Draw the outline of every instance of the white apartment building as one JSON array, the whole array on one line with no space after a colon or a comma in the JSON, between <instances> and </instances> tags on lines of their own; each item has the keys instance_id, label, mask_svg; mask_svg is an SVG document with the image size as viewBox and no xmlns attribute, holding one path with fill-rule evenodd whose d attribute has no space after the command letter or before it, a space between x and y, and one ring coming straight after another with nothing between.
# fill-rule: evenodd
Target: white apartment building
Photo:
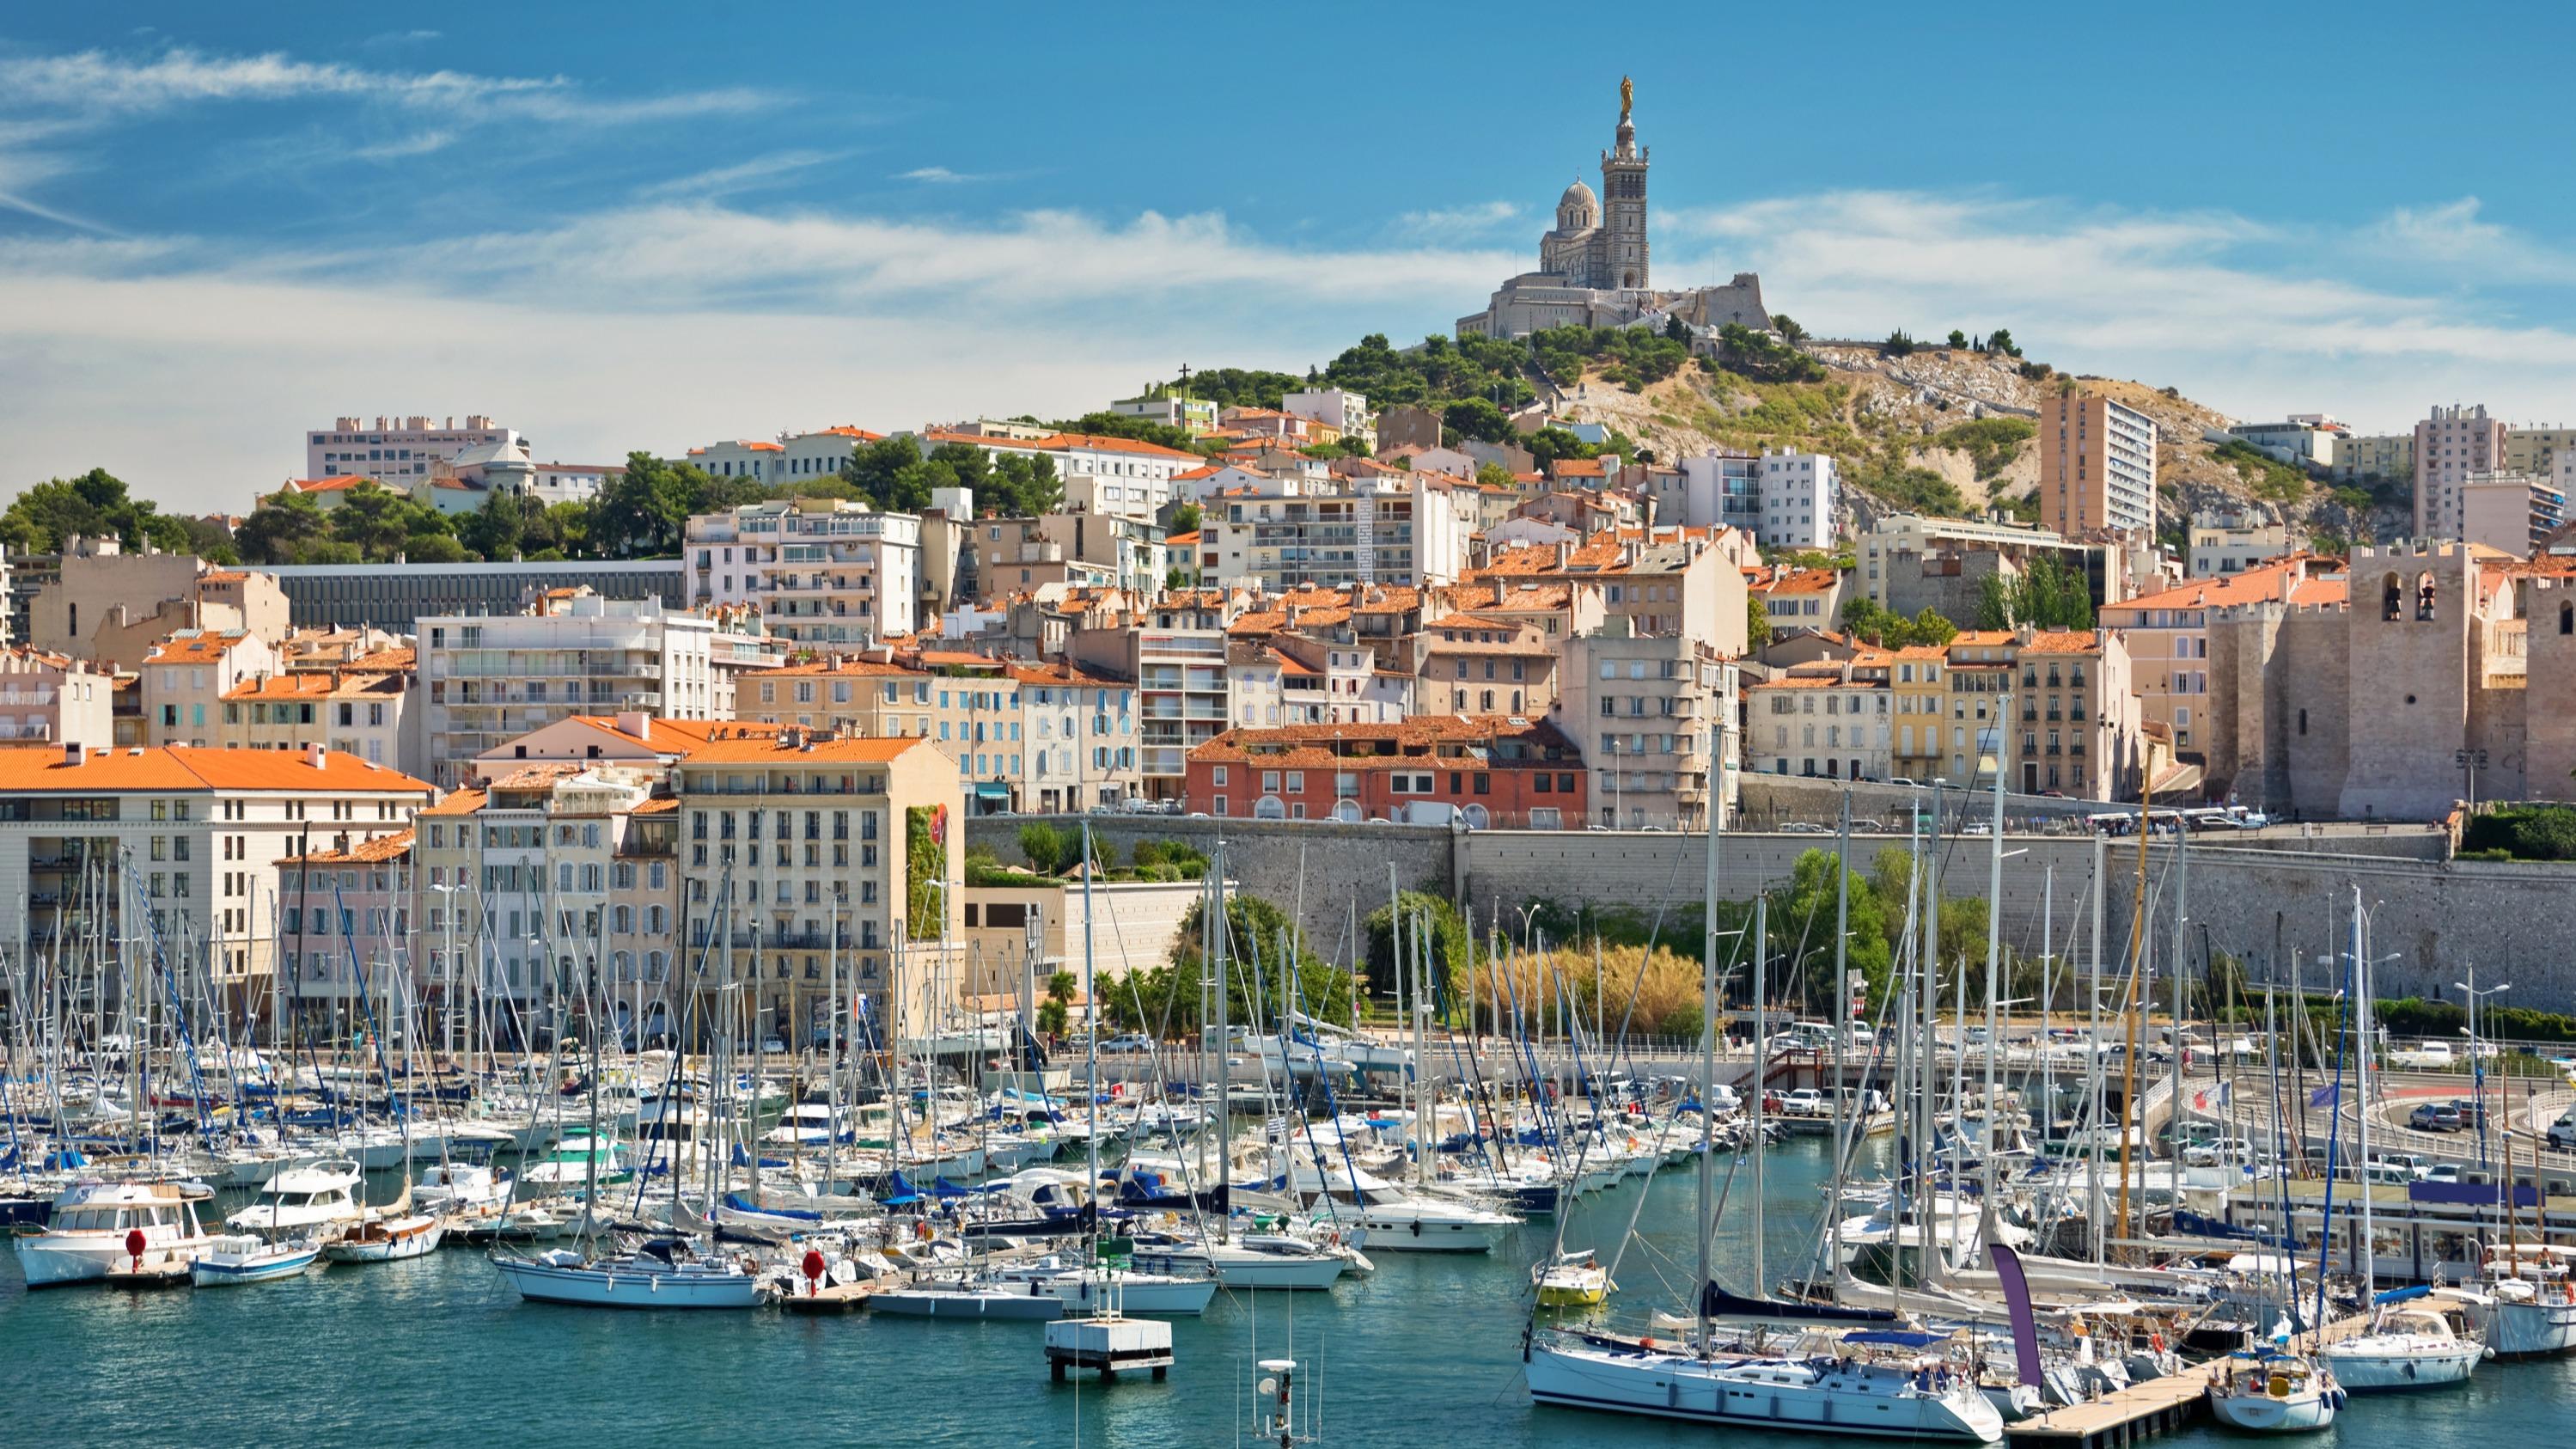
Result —
<instances>
[{"instance_id":1,"label":"white apartment building","mask_svg":"<svg viewBox=\"0 0 2576 1449\"><path fill-rule=\"evenodd\" d=\"M404 417L376 416L371 423L360 417L337 417L331 429L308 432L304 479L324 479L352 474L381 480L397 488L430 476L435 464L452 463L464 450L497 443L521 441L515 431L497 426L488 416L467 415L460 428L452 415L435 425L430 417L417 415Z\"/></svg>"},{"instance_id":2,"label":"white apartment building","mask_svg":"<svg viewBox=\"0 0 2576 1449\"><path fill-rule=\"evenodd\" d=\"M1759 459L1760 510L1758 526L1753 530L1759 543L1773 548L1814 549L1829 547L1838 536L1841 498L1836 461L1828 455L1766 448Z\"/></svg>"},{"instance_id":3,"label":"white apartment building","mask_svg":"<svg viewBox=\"0 0 2576 1449\"><path fill-rule=\"evenodd\" d=\"M996 460L1008 453L1049 460L1061 480L1067 508L1093 513L1152 518L1174 498L1176 476L1205 466L1207 460L1200 455L1141 441L1105 435L1055 434L1034 438L930 429L917 436L925 456L940 445L953 443L979 447Z\"/></svg>"},{"instance_id":4,"label":"white apartment building","mask_svg":"<svg viewBox=\"0 0 2576 1449\"><path fill-rule=\"evenodd\" d=\"M425 782L330 751L267 753L179 747L0 750L0 893L24 906L0 924L0 949L12 962L69 948L67 905L106 870L104 939L133 939L147 952L155 929L173 961L181 960L185 942L209 943L226 1010L268 1013L281 858L400 832L431 793ZM111 971L97 989L113 997L117 973Z\"/></svg>"},{"instance_id":5,"label":"white apartment building","mask_svg":"<svg viewBox=\"0 0 2576 1449\"><path fill-rule=\"evenodd\" d=\"M2465 529L2462 488L2471 474L2492 473L2504 467L2508 431L2505 422L2490 416L2485 405L2437 405L2415 428L2413 526L2418 538L2461 539Z\"/></svg>"},{"instance_id":6,"label":"white apartment building","mask_svg":"<svg viewBox=\"0 0 2576 1449\"><path fill-rule=\"evenodd\" d=\"M1337 429L1343 438L1360 437L1374 445L1373 417L1364 395L1338 388L1319 388L1288 392L1283 396L1281 410L1293 416L1327 424Z\"/></svg>"},{"instance_id":7,"label":"white apartment building","mask_svg":"<svg viewBox=\"0 0 2576 1449\"><path fill-rule=\"evenodd\" d=\"M1475 526L1476 495L1445 478L1406 474L1312 484L1280 479L1262 479L1253 495L1216 499L1201 520L1202 579L1223 586L1259 584L1272 592L1310 586L1342 587L1354 583L1430 586L1454 583L1464 571Z\"/></svg>"},{"instance_id":8,"label":"white apartment building","mask_svg":"<svg viewBox=\"0 0 2576 1449\"><path fill-rule=\"evenodd\" d=\"M2338 465L2339 443L2350 436L2350 427L2325 414L2293 414L2278 422L2244 423L2229 426L2227 433L2285 463L2320 470L2330 470Z\"/></svg>"},{"instance_id":9,"label":"white apartment building","mask_svg":"<svg viewBox=\"0 0 2576 1449\"><path fill-rule=\"evenodd\" d=\"M427 616L418 621L419 676L426 691L427 763L442 786L460 784L467 762L505 742L569 715L638 711L674 719L728 719L734 711L734 668L754 662L775 662L760 640L722 629L709 615L668 610L659 599L607 600L586 592L550 598L538 614Z\"/></svg>"},{"instance_id":10,"label":"white apartment building","mask_svg":"<svg viewBox=\"0 0 2576 1449\"><path fill-rule=\"evenodd\" d=\"M758 611L770 635L804 645L861 647L916 631L921 577L921 518L909 513L881 513L857 501L803 497L741 506L727 513L692 516L685 525L684 544L692 604L699 607L747 606Z\"/></svg>"},{"instance_id":11,"label":"white apartment building","mask_svg":"<svg viewBox=\"0 0 2576 1449\"><path fill-rule=\"evenodd\" d=\"M688 450L686 461L711 475L743 478L769 485L838 476L858 448L885 436L847 425L799 433L781 433L775 441L727 440Z\"/></svg>"}]
</instances>

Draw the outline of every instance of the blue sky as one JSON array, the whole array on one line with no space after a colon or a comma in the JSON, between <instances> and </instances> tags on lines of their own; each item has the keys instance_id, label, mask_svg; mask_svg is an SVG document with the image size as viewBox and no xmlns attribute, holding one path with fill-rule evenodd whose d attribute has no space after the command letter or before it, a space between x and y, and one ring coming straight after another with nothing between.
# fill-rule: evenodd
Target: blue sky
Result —
<instances>
[{"instance_id":1,"label":"blue sky","mask_svg":"<svg viewBox=\"0 0 2576 1449\"><path fill-rule=\"evenodd\" d=\"M2456 6L2435 25L2397 6L2062 6L1712 6L1605 6L1620 35L1570 39L1564 7L506 6L23 6L0 22L0 486L103 463L176 507L235 508L299 467L298 434L338 413L489 413L576 461L849 421L884 428L989 413L1078 411L1185 363L1303 367L1373 329L1406 340L1446 327L1531 257L1556 193L1607 145L1621 73L1636 77L1640 137L1653 148L1658 282L1760 271L1771 304L1822 333L2012 329L2034 357L2168 385L2239 415L2319 410L2394 429L2435 401L2484 400L2518 422L2576 421L2576 248L2556 75L2513 57L2563 57L2576 26L2567 7Z\"/></svg>"}]
</instances>

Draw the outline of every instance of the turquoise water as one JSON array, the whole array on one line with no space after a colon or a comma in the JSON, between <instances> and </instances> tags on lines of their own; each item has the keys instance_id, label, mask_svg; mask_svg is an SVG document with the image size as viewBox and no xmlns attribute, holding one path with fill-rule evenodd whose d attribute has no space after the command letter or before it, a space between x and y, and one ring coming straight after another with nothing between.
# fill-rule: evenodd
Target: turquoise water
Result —
<instances>
[{"instance_id":1,"label":"turquoise water","mask_svg":"<svg viewBox=\"0 0 2576 1449\"><path fill-rule=\"evenodd\" d=\"M725 1442L912 1446L1231 1445L1247 1419L1253 1358L1288 1353L1323 1383L1323 1442L1335 1446L1699 1445L1739 1435L1531 1407L1517 1372L1527 1264L1547 1247L1546 1225L1535 1224L1507 1259L1378 1256L1379 1273L1326 1294L1221 1297L1204 1320L1177 1320L1171 1380L1049 1383L1037 1324L959 1324L755 1313L608 1313L522 1304L475 1250L451 1249L417 1263L333 1268L298 1281L199 1293L76 1289L26 1295L11 1253L0 1264L0 1444L548 1445L550 1449ZM2576 1363L2484 1366L2465 1392L2357 1402L2320 1445L2422 1448L2576 1445ZM1659 1175L1621 1279L1628 1311L1673 1301L1691 1273L1689 1171ZM1796 1268L1816 1222L1819 1147L1803 1140L1776 1150L1768 1164L1772 1271ZM1634 1185L1586 1201L1567 1233L1570 1244L1616 1237L1637 1197ZM1744 1271L1743 1213L1732 1208L1717 1251L1722 1267ZM2203 1429L2160 1442L2184 1447L2254 1442ZM1843 1443L1764 1434L1760 1443Z\"/></svg>"}]
</instances>

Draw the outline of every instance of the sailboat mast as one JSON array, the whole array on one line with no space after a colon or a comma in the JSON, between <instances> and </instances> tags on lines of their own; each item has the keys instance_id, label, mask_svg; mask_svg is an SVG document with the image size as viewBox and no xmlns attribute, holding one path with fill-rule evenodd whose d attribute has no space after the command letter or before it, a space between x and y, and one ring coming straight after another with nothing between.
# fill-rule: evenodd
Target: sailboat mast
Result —
<instances>
[{"instance_id":1,"label":"sailboat mast","mask_svg":"<svg viewBox=\"0 0 2576 1449\"><path fill-rule=\"evenodd\" d=\"M2132 1149L2130 1121L2134 1113L2143 1125L2143 1114L2136 1114L2136 1059L2139 1046L2138 989L2145 945L2146 915L2147 844L2152 827L2152 777L2142 771L2136 876L2132 912L2129 969L2124 987L2122 1009L2125 1033L2122 1108L2120 1125L2118 1198L2115 1236L2126 1240L2130 1234L2130 1202Z\"/></svg>"},{"instance_id":2,"label":"sailboat mast","mask_svg":"<svg viewBox=\"0 0 2576 1449\"><path fill-rule=\"evenodd\" d=\"M1826 1217L1829 1246L1828 1264L1839 1264L1840 1184L1848 1148L1845 1123L1845 1078L1842 1050L1852 1017L1847 980L1848 962L1851 793L1846 786L1838 808L1835 947L1831 1026L1833 1129L1833 1157Z\"/></svg>"},{"instance_id":3,"label":"sailboat mast","mask_svg":"<svg viewBox=\"0 0 2576 1449\"><path fill-rule=\"evenodd\" d=\"M1710 810L1704 870L1701 1075L1699 1097L1701 1128L1696 1178L1697 1210L1694 1221L1698 1269L1692 1292L1699 1350L1704 1356L1710 1349L1711 1329L1706 1297L1710 1276L1711 1202L1713 1195L1713 1098L1716 1072L1717 944L1719 939L1717 909L1724 796L1724 755L1722 742L1713 768L1717 786Z\"/></svg>"},{"instance_id":4,"label":"sailboat mast","mask_svg":"<svg viewBox=\"0 0 2576 1449\"><path fill-rule=\"evenodd\" d=\"M1990 856L1985 964L1985 1065L1983 1091L1984 1148L1981 1165L1981 1214L1990 1218L1994 1211L1997 1161L2000 1151L1998 1062L2002 1051L2000 933L2005 781L2000 752L2001 729L1998 725L1998 759L1993 782L1989 848ZM1998 720L2009 714L2010 696L2007 692L1998 703Z\"/></svg>"},{"instance_id":5,"label":"sailboat mast","mask_svg":"<svg viewBox=\"0 0 2576 1449\"><path fill-rule=\"evenodd\" d=\"M1751 1199L1751 1242L1752 1284L1755 1297L1768 1298L1765 1244L1765 1183L1764 1100L1767 1093L1767 894L1756 893L1752 960L1753 1014L1753 1071L1750 1147L1752 1170Z\"/></svg>"}]
</instances>

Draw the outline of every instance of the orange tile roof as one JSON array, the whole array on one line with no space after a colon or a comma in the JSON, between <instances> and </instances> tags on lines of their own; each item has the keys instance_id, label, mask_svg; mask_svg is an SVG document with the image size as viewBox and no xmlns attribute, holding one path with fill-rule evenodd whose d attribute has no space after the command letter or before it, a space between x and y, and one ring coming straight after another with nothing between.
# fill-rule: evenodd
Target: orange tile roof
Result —
<instances>
[{"instance_id":1,"label":"orange tile roof","mask_svg":"<svg viewBox=\"0 0 2576 1449\"><path fill-rule=\"evenodd\" d=\"M308 480L288 480L287 486L305 493L342 491L361 483L377 481L363 475L337 475L329 478Z\"/></svg>"},{"instance_id":2,"label":"orange tile roof","mask_svg":"<svg viewBox=\"0 0 2576 1449\"><path fill-rule=\"evenodd\" d=\"M922 737L841 737L811 742L808 748L791 748L783 742L783 730L764 733L731 735L691 747L684 756L684 764L813 764L888 763L912 749L936 749Z\"/></svg>"},{"instance_id":3,"label":"orange tile roof","mask_svg":"<svg viewBox=\"0 0 2576 1449\"><path fill-rule=\"evenodd\" d=\"M818 429L817 433L848 437L861 441L882 441L885 435L868 431L852 425L845 425Z\"/></svg>"},{"instance_id":4,"label":"orange tile roof","mask_svg":"<svg viewBox=\"0 0 2576 1449\"><path fill-rule=\"evenodd\" d=\"M398 675L338 669L310 668L249 680L222 695L228 701L329 697L341 694L358 695L400 694L405 683Z\"/></svg>"},{"instance_id":5,"label":"orange tile roof","mask_svg":"<svg viewBox=\"0 0 2576 1449\"><path fill-rule=\"evenodd\" d=\"M423 816L467 816L477 812L490 800L487 791L468 788L452 792L436 803L417 813Z\"/></svg>"},{"instance_id":6,"label":"orange tile roof","mask_svg":"<svg viewBox=\"0 0 2576 1449\"><path fill-rule=\"evenodd\" d=\"M927 677L927 672L895 663L844 657L836 663L828 658L786 664L766 669L745 671L737 676L737 687L782 676L814 677L828 675L870 677L898 676L905 677Z\"/></svg>"},{"instance_id":7,"label":"orange tile roof","mask_svg":"<svg viewBox=\"0 0 2576 1449\"><path fill-rule=\"evenodd\" d=\"M2022 646L2024 654L2088 654L2098 652L2101 646L2100 632L2096 630L2067 631L2066 630L2036 632L2031 642Z\"/></svg>"},{"instance_id":8,"label":"orange tile roof","mask_svg":"<svg viewBox=\"0 0 2576 1449\"><path fill-rule=\"evenodd\" d=\"M383 863L399 859L409 853L415 842L415 832L408 827L397 832L358 843L346 850L319 850L300 857L291 855L279 858L275 863L281 865L319 865Z\"/></svg>"},{"instance_id":9,"label":"orange tile roof","mask_svg":"<svg viewBox=\"0 0 2576 1449\"><path fill-rule=\"evenodd\" d=\"M1763 592L1774 594L1800 594L1828 592L1842 581L1840 572L1830 569L1802 569L1775 576L1761 588Z\"/></svg>"},{"instance_id":10,"label":"orange tile roof","mask_svg":"<svg viewBox=\"0 0 2576 1449\"><path fill-rule=\"evenodd\" d=\"M2235 574L2204 580L2195 580L2167 590L2126 599L2104 606L2106 610L2188 610L2214 608L2274 600L2279 598L2282 576L2302 561L2314 561L2310 555L2296 554L2255 565Z\"/></svg>"},{"instance_id":11,"label":"orange tile roof","mask_svg":"<svg viewBox=\"0 0 2576 1449\"><path fill-rule=\"evenodd\" d=\"M200 633L192 636L171 638L154 645L144 662L151 664L216 661L250 636L243 630L221 633Z\"/></svg>"},{"instance_id":12,"label":"orange tile roof","mask_svg":"<svg viewBox=\"0 0 2576 1449\"><path fill-rule=\"evenodd\" d=\"M634 815L676 813L680 804L675 796L657 796L646 800L633 807L628 813Z\"/></svg>"},{"instance_id":13,"label":"orange tile roof","mask_svg":"<svg viewBox=\"0 0 2576 1449\"><path fill-rule=\"evenodd\" d=\"M252 575L248 570L213 570L200 575L199 580L200 584L215 584L246 582Z\"/></svg>"},{"instance_id":14,"label":"orange tile roof","mask_svg":"<svg viewBox=\"0 0 2576 1449\"><path fill-rule=\"evenodd\" d=\"M1556 745L1572 756L1574 747L1557 728L1543 719L1494 715L1416 715L1399 722L1322 724L1230 729L1188 752L1191 760L1278 762L1293 765L1345 760L1385 766L1419 762L1421 755L1394 753L1406 749L1427 750L1443 743L1470 744L1489 740L1525 738L1538 745ZM1367 742L1389 752L1370 755L1338 755L1331 745Z\"/></svg>"},{"instance_id":15,"label":"orange tile roof","mask_svg":"<svg viewBox=\"0 0 2576 1449\"><path fill-rule=\"evenodd\" d=\"M2322 607L2349 606L2349 576L2310 577L2294 586L2290 601L2293 606Z\"/></svg>"},{"instance_id":16,"label":"orange tile roof","mask_svg":"<svg viewBox=\"0 0 2576 1449\"><path fill-rule=\"evenodd\" d=\"M303 751L239 750L170 746L105 750L72 765L59 750L0 750L0 792L39 793L83 791L138 792L259 791L429 793L431 786L397 771L371 766L354 755L326 751L322 768L314 768Z\"/></svg>"},{"instance_id":17,"label":"orange tile roof","mask_svg":"<svg viewBox=\"0 0 2576 1449\"><path fill-rule=\"evenodd\" d=\"M1020 660L1006 661L1006 673L1013 681L1021 684L1091 688L1119 688L1128 687L1125 681L1090 674L1066 664L1052 661L1034 663Z\"/></svg>"},{"instance_id":18,"label":"orange tile roof","mask_svg":"<svg viewBox=\"0 0 2576 1449\"><path fill-rule=\"evenodd\" d=\"M1188 532L1169 535L1165 541L1168 547L1194 547L1200 543L1202 536L1200 531L1195 530Z\"/></svg>"}]
</instances>

